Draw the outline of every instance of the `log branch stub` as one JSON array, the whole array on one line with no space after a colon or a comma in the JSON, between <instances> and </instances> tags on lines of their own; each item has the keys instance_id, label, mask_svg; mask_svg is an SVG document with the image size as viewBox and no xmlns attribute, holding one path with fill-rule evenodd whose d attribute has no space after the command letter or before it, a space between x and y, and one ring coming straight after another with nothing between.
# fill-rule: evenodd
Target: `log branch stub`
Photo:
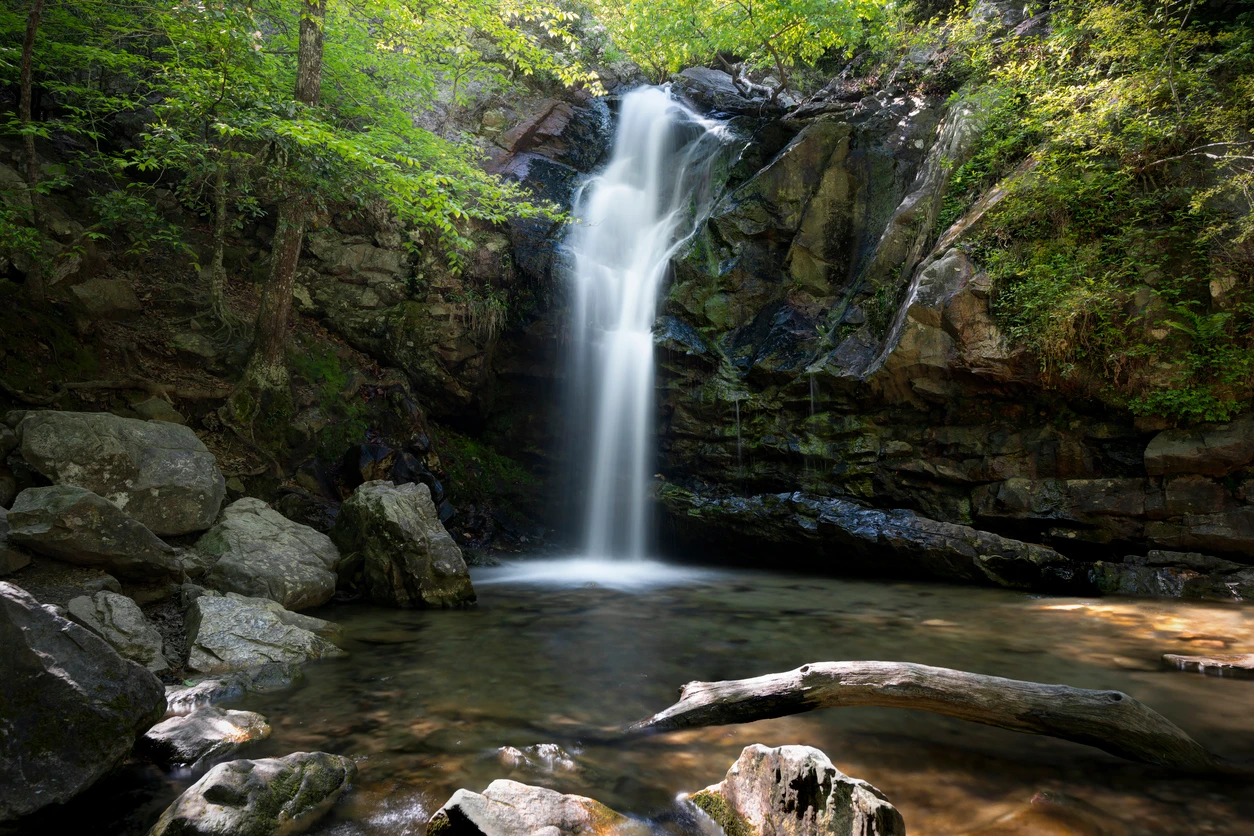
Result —
<instances>
[{"instance_id":1,"label":"log branch stub","mask_svg":"<svg viewBox=\"0 0 1254 836\"><path fill-rule=\"evenodd\" d=\"M740 723L791 715L815 709L860 706L891 707L920 710L1019 732L1049 736L1089 745L1128 760L1194 772L1221 772L1249 775L1254 769L1230 762L1208 751L1169 720L1121 691L1095 690L1009 679L911 663L861 661L810 663L792 671L740 680L713 682L693 681L682 688L678 703L626 729L631 735Z\"/></svg>"}]
</instances>

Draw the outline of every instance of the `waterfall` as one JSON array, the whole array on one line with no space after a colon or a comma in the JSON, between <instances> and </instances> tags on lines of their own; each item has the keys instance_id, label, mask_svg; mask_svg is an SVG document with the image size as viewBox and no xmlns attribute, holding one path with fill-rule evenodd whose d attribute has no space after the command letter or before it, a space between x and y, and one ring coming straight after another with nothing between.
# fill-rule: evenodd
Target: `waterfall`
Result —
<instances>
[{"instance_id":1,"label":"waterfall","mask_svg":"<svg viewBox=\"0 0 1254 836\"><path fill-rule=\"evenodd\" d=\"M595 557L644 558L650 546L649 483L656 461L655 443L653 329L661 287L674 254L706 215L711 198L710 164L720 143L721 127L692 113L659 88L641 88L625 94L607 168L581 186L574 200L575 221L566 243L570 258L573 295L569 367L572 443L580 472L573 484L580 486L585 553Z\"/></svg>"}]
</instances>

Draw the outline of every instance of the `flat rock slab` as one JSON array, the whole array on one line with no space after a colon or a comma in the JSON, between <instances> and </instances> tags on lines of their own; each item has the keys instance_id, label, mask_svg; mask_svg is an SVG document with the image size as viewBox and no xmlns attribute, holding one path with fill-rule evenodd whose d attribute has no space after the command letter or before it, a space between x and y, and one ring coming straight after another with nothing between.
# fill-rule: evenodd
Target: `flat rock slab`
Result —
<instances>
[{"instance_id":1,"label":"flat rock slab","mask_svg":"<svg viewBox=\"0 0 1254 836\"><path fill-rule=\"evenodd\" d=\"M120 657L103 639L43 606L21 588L0 581L0 730L0 822L18 818L51 804L64 803L86 789L125 760L137 735L163 715L166 703L162 686L148 669Z\"/></svg>"},{"instance_id":2,"label":"flat rock slab","mask_svg":"<svg viewBox=\"0 0 1254 836\"><path fill-rule=\"evenodd\" d=\"M129 515L160 536L179 535L207 529L216 518L225 492L225 480L213 456L190 428L162 421L145 421L123 418L107 413L80 413L49 411L28 411L17 427L21 454L28 464L56 484L77 485L113 501Z\"/></svg>"},{"instance_id":3,"label":"flat rock slab","mask_svg":"<svg viewBox=\"0 0 1254 836\"><path fill-rule=\"evenodd\" d=\"M8 516L10 541L33 551L70 563L101 568L112 573L143 581L158 581L181 578L184 570L173 549L111 501L84 488L72 485L26 488L17 498Z\"/></svg>"},{"instance_id":4,"label":"flat rock slab","mask_svg":"<svg viewBox=\"0 0 1254 836\"><path fill-rule=\"evenodd\" d=\"M195 769L207 765L210 761L223 759L249 743L267 739L271 733L271 727L263 716L254 712L229 710L206 706L186 715L171 717L152 727L143 737L143 747L157 762L166 767L189 766Z\"/></svg>"},{"instance_id":5,"label":"flat rock slab","mask_svg":"<svg viewBox=\"0 0 1254 836\"><path fill-rule=\"evenodd\" d=\"M194 600L190 605L187 618L187 630L189 649L188 669L204 673L217 673L241 670L275 662L299 664L309 660L345 655L344 651L310 631L284 622L280 614L269 608L229 597L204 595Z\"/></svg>"},{"instance_id":6,"label":"flat rock slab","mask_svg":"<svg viewBox=\"0 0 1254 836\"><path fill-rule=\"evenodd\" d=\"M280 758L237 760L215 766L171 804L149 832L148 836L292 836L306 831L328 812L356 774L355 763L348 758L321 752L299 752Z\"/></svg>"},{"instance_id":7,"label":"flat rock slab","mask_svg":"<svg viewBox=\"0 0 1254 836\"><path fill-rule=\"evenodd\" d=\"M290 611L322 605L334 595L337 579L335 571L340 559L339 551L327 535L288 519L260 500L246 497L236 501L224 510L221 521L199 539L195 548L212 566L203 583L217 590L273 600Z\"/></svg>"},{"instance_id":8,"label":"flat rock slab","mask_svg":"<svg viewBox=\"0 0 1254 836\"><path fill-rule=\"evenodd\" d=\"M524 834L541 834L545 836L598 836L603 833L618 836L644 836L651 831L644 823L633 821L592 799L576 795L564 795L553 790L501 779L492 782L481 794L460 788L432 817L427 826L427 836L520 836Z\"/></svg>"},{"instance_id":9,"label":"flat rock slab","mask_svg":"<svg viewBox=\"0 0 1254 836\"><path fill-rule=\"evenodd\" d=\"M808 746L785 746L773 748L755 744L745 748L722 782L692 795L689 799L714 819L728 836L748 836L752 834L772 834L776 836L905 836L906 830L902 817L881 792L867 782L847 776L835 767L822 751Z\"/></svg>"},{"instance_id":10,"label":"flat rock slab","mask_svg":"<svg viewBox=\"0 0 1254 836\"><path fill-rule=\"evenodd\" d=\"M89 596L80 596L70 600L66 608L71 619L107 641L122 657L143 665L154 672L162 672L170 667L163 653L163 640L157 628L146 618L138 605L131 598L109 591L101 591Z\"/></svg>"},{"instance_id":11,"label":"flat rock slab","mask_svg":"<svg viewBox=\"0 0 1254 836\"><path fill-rule=\"evenodd\" d=\"M1195 672L1210 676L1232 678L1245 678L1254 679L1254 654L1227 654L1208 656L1202 656L1171 654L1164 654L1161 659L1166 666L1189 672Z\"/></svg>"}]
</instances>

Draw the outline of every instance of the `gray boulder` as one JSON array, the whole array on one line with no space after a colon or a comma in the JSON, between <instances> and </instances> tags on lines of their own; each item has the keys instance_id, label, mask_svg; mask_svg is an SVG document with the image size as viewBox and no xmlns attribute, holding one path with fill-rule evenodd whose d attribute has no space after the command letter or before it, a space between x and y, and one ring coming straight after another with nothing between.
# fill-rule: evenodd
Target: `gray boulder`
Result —
<instances>
[{"instance_id":1,"label":"gray boulder","mask_svg":"<svg viewBox=\"0 0 1254 836\"><path fill-rule=\"evenodd\" d=\"M81 596L71 599L67 606L69 618L104 639L124 658L138 663L157 673L166 670L169 666L163 652L163 640L156 627L147 620L139 606L131 598L109 591L101 591L89 596Z\"/></svg>"},{"instance_id":2,"label":"gray boulder","mask_svg":"<svg viewBox=\"0 0 1254 836\"><path fill-rule=\"evenodd\" d=\"M223 759L247 744L269 738L272 730L265 717L253 712L221 709L210 706L198 708L190 714L168 718L149 729L142 739L142 748L164 767L189 766L194 769L207 765L210 761Z\"/></svg>"},{"instance_id":3,"label":"gray boulder","mask_svg":"<svg viewBox=\"0 0 1254 836\"><path fill-rule=\"evenodd\" d=\"M254 597L269 598L291 611L322 605L334 595L337 579L335 571L340 559L339 552L328 536L284 517L260 500L246 497L238 500L224 510L221 520L197 541L196 549L212 566L203 583L212 588Z\"/></svg>"},{"instance_id":4,"label":"gray boulder","mask_svg":"<svg viewBox=\"0 0 1254 836\"><path fill-rule=\"evenodd\" d=\"M0 730L0 822L18 818L51 804L64 803L87 788L126 759L138 734L162 717L165 707L163 687L150 671L119 656L106 642L78 625L55 614L18 587L0 581Z\"/></svg>"},{"instance_id":5,"label":"gray boulder","mask_svg":"<svg viewBox=\"0 0 1254 836\"><path fill-rule=\"evenodd\" d=\"M264 606L238 598L204 595L191 602L186 619L189 653L187 666L190 670L206 673L219 673L246 669L274 662L299 664L314 659L344 655L344 651L310 631L284 622L280 614Z\"/></svg>"},{"instance_id":6,"label":"gray boulder","mask_svg":"<svg viewBox=\"0 0 1254 836\"><path fill-rule=\"evenodd\" d=\"M28 412L17 427L21 453L28 464L55 483L77 485L106 497L158 535L178 535L207 529L217 516L225 491L225 481L213 456L190 428L162 421L139 421L103 413L37 412Z\"/></svg>"},{"instance_id":7,"label":"gray boulder","mask_svg":"<svg viewBox=\"0 0 1254 836\"><path fill-rule=\"evenodd\" d=\"M95 567L138 580L154 581L181 577L183 570L174 550L112 502L84 488L68 484L25 489L18 497L9 513L9 538L13 543L66 562Z\"/></svg>"},{"instance_id":8,"label":"gray boulder","mask_svg":"<svg viewBox=\"0 0 1254 836\"><path fill-rule=\"evenodd\" d=\"M462 554L440 521L427 486L419 483L396 486L392 482L372 481L360 485L341 508L331 536L344 555L341 580L360 569L369 598L400 607L450 607L474 602L475 595Z\"/></svg>"},{"instance_id":9,"label":"gray boulder","mask_svg":"<svg viewBox=\"0 0 1254 836\"><path fill-rule=\"evenodd\" d=\"M356 774L356 766L349 758L320 752L310 753L298 752L279 759L237 760L215 766L171 804L149 832L148 836L290 836L304 832L328 812Z\"/></svg>"},{"instance_id":10,"label":"gray boulder","mask_svg":"<svg viewBox=\"0 0 1254 836\"><path fill-rule=\"evenodd\" d=\"M30 563L30 556L15 545L10 545L8 538L9 527L7 510L0 506L0 577L10 574L23 568Z\"/></svg>"},{"instance_id":11,"label":"gray boulder","mask_svg":"<svg viewBox=\"0 0 1254 836\"><path fill-rule=\"evenodd\" d=\"M729 834L755 833L776 836L906 836L902 816L875 787L864 781L847 776L838 770L821 750L805 746L785 746L773 748L755 744L745 748L722 782L692 795L689 799L714 819Z\"/></svg>"},{"instance_id":12,"label":"gray boulder","mask_svg":"<svg viewBox=\"0 0 1254 836\"><path fill-rule=\"evenodd\" d=\"M427 826L427 836L518 836L523 833L541 836L599 836L606 833L627 836L648 834L651 830L642 823L630 820L595 800L577 795L565 795L550 789L532 786L505 779L494 780L481 794L460 789L432 816Z\"/></svg>"}]
</instances>

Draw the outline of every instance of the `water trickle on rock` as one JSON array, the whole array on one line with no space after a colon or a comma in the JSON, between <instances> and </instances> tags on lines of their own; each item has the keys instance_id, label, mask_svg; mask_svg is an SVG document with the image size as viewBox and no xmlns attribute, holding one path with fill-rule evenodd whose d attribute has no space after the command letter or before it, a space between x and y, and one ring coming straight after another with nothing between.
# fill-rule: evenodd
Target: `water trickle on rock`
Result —
<instances>
[{"instance_id":1,"label":"water trickle on rock","mask_svg":"<svg viewBox=\"0 0 1254 836\"><path fill-rule=\"evenodd\" d=\"M649 546L648 484L655 458L653 327L659 291L675 251L693 232L711 204L710 164L719 145L722 128L684 108L660 88L641 88L628 93L622 100L620 117L607 169L584 184L574 200L576 222L566 242L572 261L573 297L570 357L571 427L585 430L587 437L574 453L586 470L577 476L583 487L584 549L590 556L644 558Z\"/></svg>"}]
</instances>

